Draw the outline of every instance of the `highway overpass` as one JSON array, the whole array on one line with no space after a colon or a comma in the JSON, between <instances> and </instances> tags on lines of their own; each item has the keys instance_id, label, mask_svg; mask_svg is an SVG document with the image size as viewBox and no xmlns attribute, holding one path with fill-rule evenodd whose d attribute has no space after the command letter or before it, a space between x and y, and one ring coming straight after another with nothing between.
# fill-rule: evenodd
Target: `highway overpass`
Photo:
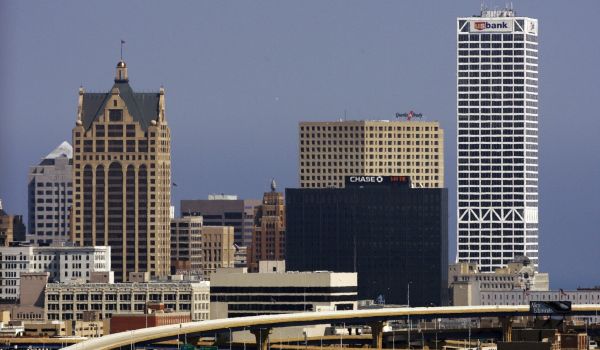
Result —
<instances>
[{"instance_id":1,"label":"highway overpass","mask_svg":"<svg viewBox=\"0 0 600 350\"><path fill-rule=\"evenodd\" d=\"M94 338L65 348L71 350L98 350L117 349L121 347L128 347L133 344L148 343L187 336L212 335L218 331L251 330L255 335L262 350L266 347L266 340L271 329L280 327L336 323L366 324L371 326L373 330L374 343L381 347L381 321L404 319L409 316L419 319L483 317L497 317L507 320L515 316L530 316L530 305L523 305L511 306L499 305L497 306L464 306L442 307L390 308L384 308L361 310L310 312L255 316L212 320L199 322L193 322L155 327L117 333L98 338ZM568 315L573 316L597 315L600 311L600 304L587 304L585 305L573 305Z\"/></svg>"}]
</instances>

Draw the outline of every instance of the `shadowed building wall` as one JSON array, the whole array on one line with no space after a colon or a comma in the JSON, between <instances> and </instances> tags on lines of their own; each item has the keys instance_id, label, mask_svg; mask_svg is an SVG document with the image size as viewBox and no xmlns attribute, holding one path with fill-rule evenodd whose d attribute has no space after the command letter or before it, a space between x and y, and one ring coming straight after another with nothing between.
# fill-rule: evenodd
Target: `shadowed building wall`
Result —
<instances>
[{"instance_id":1,"label":"shadowed building wall","mask_svg":"<svg viewBox=\"0 0 600 350\"><path fill-rule=\"evenodd\" d=\"M286 263L288 270L307 271L327 270L337 272L358 272L358 299L378 299L389 304L408 304L408 289L410 284L410 306L447 305L447 275L448 271L447 240L447 188L411 188L408 180L403 177L374 177L347 177L344 189L286 189ZM353 183L347 180L357 178L359 182Z\"/></svg>"}]
</instances>

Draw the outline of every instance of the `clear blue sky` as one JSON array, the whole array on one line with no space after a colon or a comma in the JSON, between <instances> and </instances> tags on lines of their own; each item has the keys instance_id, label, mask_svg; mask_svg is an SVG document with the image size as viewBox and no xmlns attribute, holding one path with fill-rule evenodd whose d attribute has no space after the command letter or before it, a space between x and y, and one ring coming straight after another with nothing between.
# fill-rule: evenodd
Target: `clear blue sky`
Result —
<instances>
[{"instance_id":1,"label":"clear blue sky","mask_svg":"<svg viewBox=\"0 0 600 350\"><path fill-rule=\"evenodd\" d=\"M480 1L271 1L189 1L185 2L145 1L54 1L50 2L0 1L0 195L8 212L27 214L26 182L28 168L69 136L76 118L77 90L81 84L89 91L106 91L111 87L121 39L126 40L125 54L132 86L138 90L158 90L162 83L166 88L167 116L172 132L174 203L183 198L204 198L209 193L228 193L259 198L273 176L281 188L297 186L297 123L302 120L332 120L342 117L346 109L348 119L393 119L394 113L413 109L424 113L427 119L440 121L446 132L446 178L450 193L450 258L455 256L456 55L455 17L479 13ZM597 104L600 94L599 0L566 1L531 1L512 1L518 14L538 18L540 31L540 128L541 270L550 272L553 287L569 288L600 284L600 122ZM485 0L492 7L506 2Z\"/></svg>"}]
</instances>

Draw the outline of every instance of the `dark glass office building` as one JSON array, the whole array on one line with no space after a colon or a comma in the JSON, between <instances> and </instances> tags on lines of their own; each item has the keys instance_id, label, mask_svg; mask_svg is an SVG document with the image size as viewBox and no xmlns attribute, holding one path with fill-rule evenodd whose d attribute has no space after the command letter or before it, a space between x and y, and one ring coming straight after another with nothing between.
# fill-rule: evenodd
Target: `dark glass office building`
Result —
<instances>
[{"instance_id":1,"label":"dark glass office building","mask_svg":"<svg viewBox=\"0 0 600 350\"><path fill-rule=\"evenodd\" d=\"M287 222L286 245L286 263L288 271L305 271L328 270L336 272L358 272L358 299L384 299L386 304L407 304L410 292L410 306L447 305L448 242L447 237L447 188L411 188L407 177L353 176L346 178L346 188L308 189L286 189L286 214Z\"/></svg>"}]
</instances>

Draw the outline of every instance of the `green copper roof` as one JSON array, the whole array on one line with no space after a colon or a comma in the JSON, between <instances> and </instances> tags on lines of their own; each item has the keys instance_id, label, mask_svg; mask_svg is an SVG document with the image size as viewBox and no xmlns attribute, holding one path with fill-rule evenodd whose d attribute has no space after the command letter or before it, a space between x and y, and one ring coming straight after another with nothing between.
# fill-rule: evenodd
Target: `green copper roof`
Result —
<instances>
[{"instance_id":1,"label":"green copper roof","mask_svg":"<svg viewBox=\"0 0 600 350\"><path fill-rule=\"evenodd\" d=\"M132 90L127 80L117 80L113 86L119 89L119 95L125 103L129 112L135 121L139 122L143 130L146 131L152 120L157 120L159 113L159 93L137 93ZM105 106L112 93L108 92L106 93L84 93L83 96L82 122L85 129L88 130L96 119L103 113Z\"/></svg>"}]
</instances>

